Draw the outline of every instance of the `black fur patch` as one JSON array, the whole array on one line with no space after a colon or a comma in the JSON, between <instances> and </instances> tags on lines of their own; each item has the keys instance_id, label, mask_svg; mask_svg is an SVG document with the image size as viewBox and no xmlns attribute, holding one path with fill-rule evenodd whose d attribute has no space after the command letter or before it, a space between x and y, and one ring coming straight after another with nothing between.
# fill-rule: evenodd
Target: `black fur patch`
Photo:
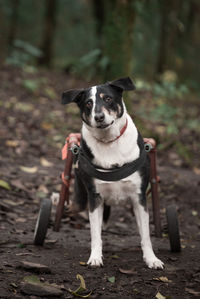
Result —
<instances>
[{"instance_id":1,"label":"black fur patch","mask_svg":"<svg viewBox=\"0 0 200 299\"><path fill-rule=\"evenodd\" d=\"M85 209L87 206L87 204L89 204L89 208L91 212L100 204L102 200L99 193L96 192L95 184L94 183L94 179L87 175L83 169L79 166L77 170L76 168L75 189L75 203L78 207L80 211ZM85 154L86 154L88 158L92 160L94 157L90 149L87 145L84 139L82 139L81 142L81 147Z\"/></svg>"},{"instance_id":2,"label":"black fur patch","mask_svg":"<svg viewBox=\"0 0 200 299\"><path fill-rule=\"evenodd\" d=\"M84 90L84 94L82 96L81 101L78 102L78 107L80 108L80 112L81 118L86 124L90 125L90 120L89 120L92 109L92 106L90 107L89 108L87 104L90 100L90 92L91 88L89 88Z\"/></svg>"},{"instance_id":3,"label":"black fur patch","mask_svg":"<svg viewBox=\"0 0 200 299\"><path fill-rule=\"evenodd\" d=\"M113 112L116 113L117 117L119 118L123 115L124 111L123 105L122 102L122 91L113 87L108 85L99 85L98 87L97 85L96 101L95 112L97 113L102 111L102 108L105 108L109 113Z\"/></svg>"},{"instance_id":4,"label":"black fur patch","mask_svg":"<svg viewBox=\"0 0 200 299\"><path fill-rule=\"evenodd\" d=\"M150 177L150 160L148 155L146 156L146 160L145 162L139 171L140 175L142 179L141 191L140 200L141 204L146 208L147 204L146 199L146 191L149 183ZM138 138L137 143L140 149L140 153L144 146L144 142L142 137L140 133L138 131Z\"/></svg>"}]
</instances>

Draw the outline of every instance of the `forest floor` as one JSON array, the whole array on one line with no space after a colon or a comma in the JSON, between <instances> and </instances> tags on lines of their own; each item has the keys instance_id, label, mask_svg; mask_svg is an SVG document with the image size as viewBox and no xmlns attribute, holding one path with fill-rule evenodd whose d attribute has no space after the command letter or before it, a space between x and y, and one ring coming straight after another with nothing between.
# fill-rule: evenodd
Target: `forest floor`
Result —
<instances>
[{"instance_id":1,"label":"forest floor","mask_svg":"<svg viewBox=\"0 0 200 299\"><path fill-rule=\"evenodd\" d=\"M65 108L60 104L60 95L63 90L83 84L79 81L60 73L43 71L35 72L29 67L23 71L5 66L0 72L1 83L0 96L0 212L0 298L46 298L50 296L54 298L73 298L73 294L68 289L74 290L79 287L80 281L75 277L78 273L84 278L87 290L83 293L91 298L172 298L170 299L200 297L200 187L200 172L197 166L186 167L172 151L158 153L158 169L160 178L159 191L161 203L161 216L163 232L163 238L155 238L151 203L149 199L151 238L156 255L165 263L165 268L161 270L148 269L143 261L134 215L130 212L130 208L113 207L108 227L103 233L103 240L104 266L100 268L91 268L86 265L90 250L90 236L88 220L80 215L74 218L64 217L60 231L55 233L50 227L43 247L33 246L33 236L40 205L40 201L44 198L50 198L53 192L59 192L61 185L60 174L63 170L64 165L60 155L60 151L69 132L79 132L81 124L76 107L72 106ZM165 207L174 202L178 210L182 253L171 253L167 234L165 229L166 225ZM28 267L26 262L46 265L45 270L41 265Z\"/></svg>"}]
</instances>

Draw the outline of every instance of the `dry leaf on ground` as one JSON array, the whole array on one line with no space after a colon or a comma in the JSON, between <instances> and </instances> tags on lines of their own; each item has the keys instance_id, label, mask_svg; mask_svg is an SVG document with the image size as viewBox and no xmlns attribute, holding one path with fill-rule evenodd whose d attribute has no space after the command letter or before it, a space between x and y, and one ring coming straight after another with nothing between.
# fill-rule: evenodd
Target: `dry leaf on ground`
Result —
<instances>
[{"instance_id":1,"label":"dry leaf on ground","mask_svg":"<svg viewBox=\"0 0 200 299\"><path fill-rule=\"evenodd\" d=\"M38 167L37 166L31 167L20 166L20 170L22 170L22 171L27 173L32 174L36 173L38 171Z\"/></svg>"}]
</instances>

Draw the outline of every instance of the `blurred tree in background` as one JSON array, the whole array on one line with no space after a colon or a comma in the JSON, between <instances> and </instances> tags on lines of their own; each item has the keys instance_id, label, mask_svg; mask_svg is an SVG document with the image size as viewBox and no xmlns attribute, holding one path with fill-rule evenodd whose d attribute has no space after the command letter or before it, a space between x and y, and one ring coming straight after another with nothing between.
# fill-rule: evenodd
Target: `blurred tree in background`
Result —
<instances>
[{"instance_id":1,"label":"blurred tree in background","mask_svg":"<svg viewBox=\"0 0 200 299\"><path fill-rule=\"evenodd\" d=\"M56 23L57 7L58 1L56 0L46 0L45 3L45 12L43 30L42 40L41 47L40 46L42 53L40 57L39 56L38 62L40 65L44 65L48 67L50 67L52 62L53 55L52 51L54 38Z\"/></svg>"},{"instance_id":2,"label":"blurred tree in background","mask_svg":"<svg viewBox=\"0 0 200 299\"><path fill-rule=\"evenodd\" d=\"M94 9L94 14L96 21L97 34L99 39L99 45L101 52L101 60L106 71L107 72L103 72L104 78L106 81L117 76L126 76L132 74L133 48L133 28L135 17L135 13L134 0L123 0L99 1L95 0L97 1L93 1Z\"/></svg>"},{"instance_id":3,"label":"blurred tree in background","mask_svg":"<svg viewBox=\"0 0 200 299\"><path fill-rule=\"evenodd\" d=\"M10 73L17 71L23 73L24 79L15 78L21 87L33 96L30 101L42 91L44 96L53 100L59 98L55 84L55 77L61 75L68 80L66 87L81 86L87 86L88 80L96 83L125 76L135 77L137 93L132 93L127 101L129 112L138 116L135 120L145 135L154 137L159 141L161 149L173 149L184 158L185 163L190 163L194 157L193 153L200 153L200 143L199 75L200 31L200 0L42 0L0 0L0 66ZM1 86L1 91L6 95L6 84ZM2 99L0 105L7 104ZM51 74L53 79L47 79ZM17 101L21 101L20 97Z\"/></svg>"},{"instance_id":4,"label":"blurred tree in background","mask_svg":"<svg viewBox=\"0 0 200 299\"><path fill-rule=\"evenodd\" d=\"M48 67L61 68L89 79L96 77L110 79L121 76L134 74L149 79L156 78L167 70L173 70L181 80L196 86L199 70L196 66L199 57L200 45L199 33L200 17L200 0L108 0L47 0L43 1L35 0L0 0L0 25L1 29L0 36L1 48L0 46L1 64L5 62L18 65L31 64L37 64Z\"/></svg>"}]
</instances>

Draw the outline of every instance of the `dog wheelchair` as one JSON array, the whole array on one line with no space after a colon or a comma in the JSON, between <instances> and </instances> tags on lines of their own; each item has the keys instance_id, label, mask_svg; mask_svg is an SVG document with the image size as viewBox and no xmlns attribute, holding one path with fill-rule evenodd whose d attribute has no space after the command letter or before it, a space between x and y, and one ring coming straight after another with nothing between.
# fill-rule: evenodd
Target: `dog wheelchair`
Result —
<instances>
[{"instance_id":1,"label":"dog wheelchair","mask_svg":"<svg viewBox=\"0 0 200 299\"><path fill-rule=\"evenodd\" d=\"M65 161L65 165L64 170L61 175L62 181L62 185L59 198L59 201L56 208L56 212L54 226L54 231L59 231L62 217L63 217L65 204L69 205L70 187L71 181L74 177L72 169L73 162L77 159L79 153L81 137L81 133L71 133L66 139L65 145L62 151L62 157ZM144 138L144 144L145 150L148 154L150 159L150 181L151 189L147 192L151 193L152 203L153 216L153 220L155 228L155 237L162 237L161 221L160 216L160 204L158 192L158 181L156 163L156 143L154 139L150 138ZM49 225L51 216L52 204L52 200L48 199L43 199L40 208L35 228L34 235L34 244L37 245L42 246L44 242ZM176 210L176 206L173 204L166 207L167 228L170 244L171 252L180 252L181 250L179 230L178 219Z\"/></svg>"}]
</instances>

